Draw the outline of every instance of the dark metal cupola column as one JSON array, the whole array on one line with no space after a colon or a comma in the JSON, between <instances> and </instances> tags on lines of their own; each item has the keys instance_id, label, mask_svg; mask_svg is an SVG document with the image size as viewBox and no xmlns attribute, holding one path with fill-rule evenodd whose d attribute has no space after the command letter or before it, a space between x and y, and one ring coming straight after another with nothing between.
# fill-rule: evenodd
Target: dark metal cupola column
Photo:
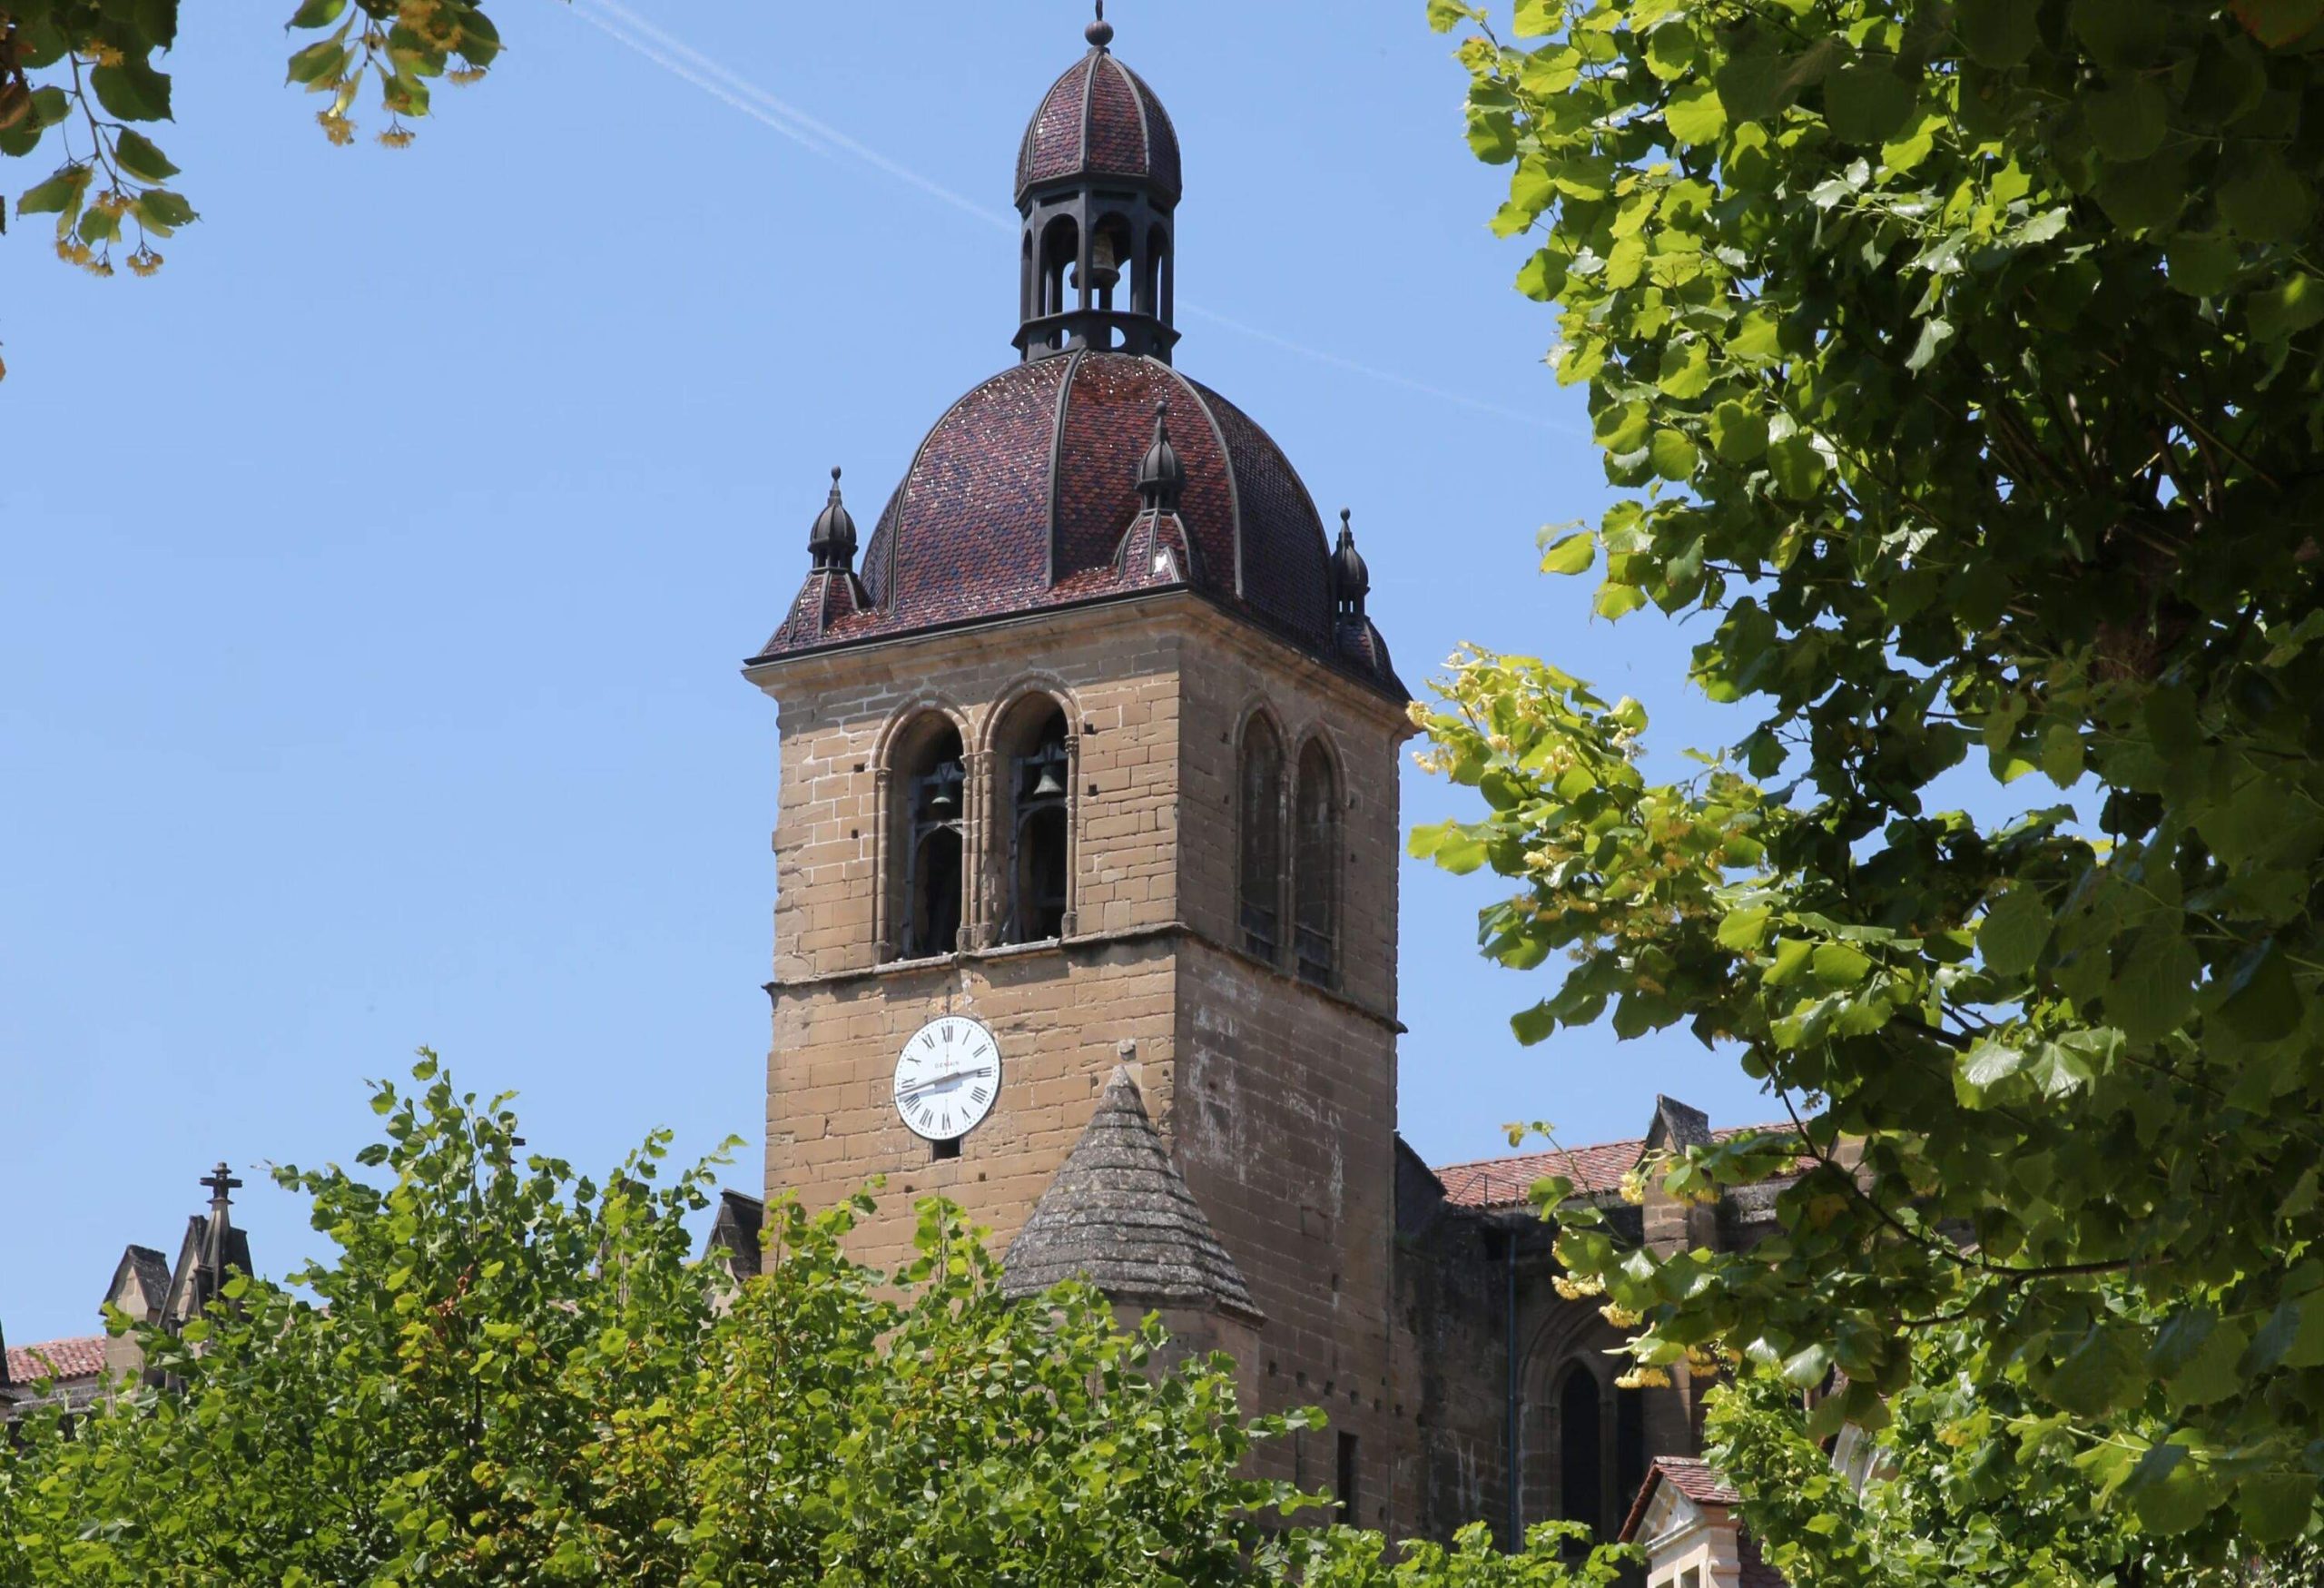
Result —
<instances>
[{"instance_id":1,"label":"dark metal cupola column","mask_svg":"<svg viewBox=\"0 0 2324 1588\"><path fill-rule=\"evenodd\" d=\"M1167 114L1143 82L1114 58L1109 48L1114 34L1098 2L1098 17L1086 30L1089 51L1052 86L1029 126L1019 163L1017 200L1020 214L1020 328L1013 341L1026 360L1083 349L1111 350L1168 360L1178 334L1173 327L1172 250L1178 189L1177 144Z\"/></svg>"}]
</instances>

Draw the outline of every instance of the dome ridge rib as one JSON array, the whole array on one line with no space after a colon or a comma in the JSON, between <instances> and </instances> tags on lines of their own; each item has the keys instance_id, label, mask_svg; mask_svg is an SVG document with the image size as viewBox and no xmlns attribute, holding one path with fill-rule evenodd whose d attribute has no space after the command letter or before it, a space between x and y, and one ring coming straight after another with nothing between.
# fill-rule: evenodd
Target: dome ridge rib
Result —
<instances>
[{"instance_id":1,"label":"dome ridge rib","mask_svg":"<svg viewBox=\"0 0 2324 1588\"><path fill-rule=\"evenodd\" d=\"M1225 473L1231 510L1229 518L1232 536L1234 593L1239 598L1246 595L1244 517L1239 485L1233 461L1233 452L1209 401L1209 392L1172 366L1157 360L1147 360L1159 365L1185 391L1202 414L1226 465Z\"/></svg>"},{"instance_id":2,"label":"dome ridge rib","mask_svg":"<svg viewBox=\"0 0 2324 1588\"><path fill-rule=\"evenodd\" d=\"M1059 578L1059 496L1062 487L1062 462L1070 399L1076 373L1089 351L1087 348L1075 350L1066 360L1057 393L1048 467L1045 535L1045 582L1053 588Z\"/></svg>"}]
</instances>

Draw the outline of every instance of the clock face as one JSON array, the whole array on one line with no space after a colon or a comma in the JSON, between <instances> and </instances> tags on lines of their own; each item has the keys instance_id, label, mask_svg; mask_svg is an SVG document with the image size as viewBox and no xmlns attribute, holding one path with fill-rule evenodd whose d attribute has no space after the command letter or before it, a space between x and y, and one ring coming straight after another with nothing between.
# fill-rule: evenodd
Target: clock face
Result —
<instances>
[{"instance_id":1,"label":"clock face","mask_svg":"<svg viewBox=\"0 0 2324 1588\"><path fill-rule=\"evenodd\" d=\"M997 1098L1000 1081L1000 1058L993 1033L980 1022L962 1016L944 1016L930 1021L907 1041L896 1064L893 1095L900 1116L917 1135L933 1141L960 1138L986 1118Z\"/></svg>"}]
</instances>

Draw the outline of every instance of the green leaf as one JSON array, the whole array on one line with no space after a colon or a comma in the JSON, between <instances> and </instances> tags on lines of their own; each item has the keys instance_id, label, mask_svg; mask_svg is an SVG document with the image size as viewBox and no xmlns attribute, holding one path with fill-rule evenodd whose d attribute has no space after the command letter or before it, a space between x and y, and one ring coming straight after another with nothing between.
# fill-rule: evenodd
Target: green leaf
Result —
<instances>
[{"instance_id":1,"label":"green leaf","mask_svg":"<svg viewBox=\"0 0 2324 1588\"><path fill-rule=\"evenodd\" d=\"M1665 123L1672 138L1682 146L1698 146L1715 143L1728 127L1728 113L1718 89L1711 84L1697 83L1673 89L1664 107Z\"/></svg>"},{"instance_id":2,"label":"green leaf","mask_svg":"<svg viewBox=\"0 0 2324 1588\"><path fill-rule=\"evenodd\" d=\"M1663 479L1682 483L1691 478L1700 462L1700 455L1693 440L1681 431L1672 429L1662 429L1654 432L1649 443L1649 454L1655 472Z\"/></svg>"},{"instance_id":3,"label":"green leaf","mask_svg":"<svg viewBox=\"0 0 2324 1588\"><path fill-rule=\"evenodd\" d=\"M2166 925L2158 925L2142 937L2125 962L2122 977L2108 989L2104 1001L2106 1016L2134 1047L2151 1047L2184 1024L2194 1007L2194 985L2201 968L2200 958L2181 934Z\"/></svg>"},{"instance_id":4,"label":"green leaf","mask_svg":"<svg viewBox=\"0 0 2324 1588\"><path fill-rule=\"evenodd\" d=\"M2253 1475L2243 1479L2236 1490L2237 1516L2251 1543L2267 1545L2283 1543L2298 1536L2307 1527L2317 1500L2319 1484L2315 1475L2296 1471L2271 1471Z\"/></svg>"},{"instance_id":5,"label":"green leaf","mask_svg":"<svg viewBox=\"0 0 2324 1588\"><path fill-rule=\"evenodd\" d=\"M1816 946L1811 960L1812 972L1818 981L1830 988L1852 986L1863 981L1871 970L1873 962L1869 957L1845 942L1825 942Z\"/></svg>"},{"instance_id":6,"label":"green leaf","mask_svg":"<svg viewBox=\"0 0 2324 1588\"><path fill-rule=\"evenodd\" d=\"M148 228L164 235L198 219L198 215L180 194L167 190L153 189L140 195L133 202L133 210Z\"/></svg>"},{"instance_id":7,"label":"green leaf","mask_svg":"<svg viewBox=\"0 0 2324 1588\"><path fill-rule=\"evenodd\" d=\"M1634 586L1609 582L1600 585L1593 599L1593 611L1597 616L1610 620L1616 620L1644 605L1647 597L1643 590Z\"/></svg>"},{"instance_id":8,"label":"green leaf","mask_svg":"<svg viewBox=\"0 0 2324 1588\"><path fill-rule=\"evenodd\" d=\"M1551 545L1543 555L1541 566L1542 572L1560 575L1577 575L1587 571L1595 562L1598 538L1595 531L1582 530L1567 535Z\"/></svg>"},{"instance_id":9,"label":"green leaf","mask_svg":"<svg viewBox=\"0 0 2324 1588\"><path fill-rule=\"evenodd\" d=\"M114 153L116 160L123 171L143 182L158 182L180 173L180 168L167 159L153 143L133 129L124 128L117 135Z\"/></svg>"},{"instance_id":10,"label":"green leaf","mask_svg":"<svg viewBox=\"0 0 2324 1588\"><path fill-rule=\"evenodd\" d=\"M304 0L287 25L286 29L312 29L329 26L337 21L345 9L348 0Z\"/></svg>"},{"instance_id":11,"label":"green leaf","mask_svg":"<svg viewBox=\"0 0 2324 1588\"><path fill-rule=\"evenodd\" d=\"M1711 379L1708 346L1699 340L1671 348L1666 354L1657 388L1665 395L1681 401L1689 401L1700 396L1708 390Z\"/></svg>"},{"instance_id":12,"label":"green leaf","mask_svg":"<svg viewBox=\"0 0 2324 1588\"><path fill-rule=\"evenodd\" d=\"M1714 450L1722 460L1738 465L1748 464L1765 454L1768 444L1768 424L1765 416L1733 400L1718 403L1710 415L1709 427Z\"/></svg>"},{"instance_id":13,"label":"green leaf","mask_svg":"<svg viewBox=\"0 0 2324 1588\"><path fill-rule=\"evenodd\" d=\"M2002 69L2016 66L2026 59L2039 40L2039 8L2022 0L1957 0L1953 23L1966 54L1981 65Z\"/></svg>"},{"instance_id":14,"label":"green leaf","mask_svg":"<svg viewBox=\"0 0 2324 1588\"><path fill-rule=\"evenodd\" d=\"M2233 172L2220 183L2217 195L2220 209L2231 229L2245 238L2265 242L2289 242L2303 233L2313 208L2314 195L2309 184L2293 173L2271 149L2243 150Z\"/></svg>"},{"instance_id":15,"label":"green leaf","mask_svg":"<svg viewBox=\"0 0 2324 1588\"><path fill-rule=\"evenodd\" d=\"M1825 460L1807 437L1795 434L1772 443L1767 453L1770 474L1779 492L1795 502L1812 499L1820 490L1826 471Z\"/></svg>"},{"instance_id":16,"label":"green leaf","mask_svg":"<svg viewBox=\"0 0 2324 1588\"><path fill-rule=\"evenodd\" d=\"M171 119L171 84L169 76L154 70L147 62L131 54L114 64L98 66L90 73L90 83L101 104L113 115L123 121L155 121Z\"/></svg>"},{"instance_id":17,"label":"green leaf","mask_svg":"<svg viewBox=\"0 0 2324 1588\"><path fill-rule=\"evenodd\" d=\"M2050 912L2036 890L2023 885L2005 893L1990 907L1977 930L1978 949L1988 969L1997 975L2013 978L2032 970L2049 937L2052 922Z\"/></svg>"},{"instance_id":18,"label":"green leaf","mask_svg":"<svg viewBox=\"0 0 2324 1588\"><path fill-rule=\"evenodd\" d=\"M2272 1042L2289 1036L2299 1027L2305 1001L2293 978L2290 962L2272 939L2243 955L2224 982L2229 995L2219 1010L2221 1018L2240 1035L2250 1042Z\"/></svg>"},{"instance_id":19,"label":"green leaf","mask_svg":"<svg viewBox=\"0 0 2324 1588\"><path fill-rule=\"evenodd\" d=\"M2127 163L2143 160L2160 148L2168 132L2169 101L2161 86L2144 77L2136 77L2084 97L2083 110L2098 149L2110 160Z\"/></svg>"},{"instance_id":20,"label":"green leaf","mask_svg":"<svg viewBox=\"0 0 2324 1588\"><path fill-rule=\"evenodd\" d=\"M1927 367L1954 335L1954 327L1945 319L1932 317L1923 322L1921 332L1911 353L1907 357L1905 366L1907 370L1916 374Z\"/></svg>"},{"instance_id":21,"label":"green leaf","mask_svg":"<svg viewBox=\"0 0 2324 1588\"><path fill-rule=\"evenodd\" d=\"M2084 746L2080 731L2073 724L2061 721L2051 724L2044 731L2042 742L2042 767L2045 775L2062 789L2071 788L2081 779L2084 765Z\"/></svg>"},{"instance_id":22,"label":"green leaf","mask_svg":"<svg viewBox=\"0 0 2324 1588\"><path fill-rule=\"evenodd\" d=\"M2252 334L2263 341L2284 341L2324 321L2324 280L2302 271L2290 275L2277 288L2252 297L2249 312Z\"/></svg>"},{"instance_id":23,"label":"green leaf","mask_svg":"<svg viewBox=\"0 0 2324 1588\"><path fill-rule=\"evenodd\" d=\"M1720 946L1744 953L1754 952L1764 940L1773 914L1770 908L1758 907L1730 912L1722 918L1716 932L1716 941Z\"/></svg>"},{"instance_id":24,"label":"green leaf","mask_svg":"<svg viewBox=\"0 0 2324 1588\"><path fill-rule=\"evenodd\" d=\"M28 190L19 198L17 207L19 215L36 213L64 213L70 210L77 210L77 205L90 181L90 170L84 166L69 166Z\"/></svg>"},{"instance_id":25,"label":"green leaf","mask_svg":"<svg viewBox=\"0 0 2324 1588\"><path fill-rule=\"evenodd\" d=\"M1648 36L1646 57L1649 70L1657 77L1669 82L1683 78L1695 69L1700 58L1700 45L1690 27L1683 25L1657 26Z\"/></svg>"},{"instance_id":26,"label":"green leaf","mask_svg":"<svg viewBox=\"0 0 2324 1588\"><path fill-rule=\"evenodd\" d=\"M1816 945L1811 940L1779 938L1776 942L1772 962L1761 978L1764 985L1781 988L1793 981L1807 967Z\"/></svg>"},{"instance_id":27,"label":"green leaf","mask_svg":"<svg viewBox=\"0 0 2324 1588\"><path fill-rule=\"evenodd\" d=\"M1826 119L1835 135L1857 146L1884 144L1903 128L1915 109L1915 91L1913 85L1883 64L1861 61L1840 69L1825 82Z\"/></svg>"},{"instance_id":28,"label":"green leaf","mask_svg":"<svg viewBox=\"0 0 2324 1588\"><path fill-rule=\"evenodd\" d=\"M2211 297L2225 291L2235 279L2241 262L2239 248L2231 239L2212 235L2184 234L2172 238L2167 249L2168 280L2176 290L2194 297Z\"/></svg>"},{"instance_id":29,"label":"green leaf","mask_svg":"<svg viewBox=\"0 0 2324 1588\"><path fill-rule=\"evenodd\" d=\"M2324 0L2234 0L2233 12L2260 40L2272 48L2296 43L2324 21Z\"/></svg>"},{"instance_id":30,"label":"green leaf","mask_svg":"<svg viewBox=\"0 0 2324 1588\"><path fill-rule=\"evenodd\" d=\"M2030 1056L2027 1050L1990 1036L1979 1039L1957 1061L1960 1096L1965 1103L1973 1103L1984 1093L2024 1068Z\"/></svg>"},{"instance_id":31,"label":"green leaf","mask_svg":"<svg viewBox=\"0 0 2324 1588\"><path fill-rule=\"evenodd\" d=\"M2130 1402L2145 1387L2145 1363L2128 1329L2120 1324L2102 1323L2093 1327L2048 1376L2044 1390L2058 1406L2084 1416L2100 1417Z\"/></svg>"}]
</instances>

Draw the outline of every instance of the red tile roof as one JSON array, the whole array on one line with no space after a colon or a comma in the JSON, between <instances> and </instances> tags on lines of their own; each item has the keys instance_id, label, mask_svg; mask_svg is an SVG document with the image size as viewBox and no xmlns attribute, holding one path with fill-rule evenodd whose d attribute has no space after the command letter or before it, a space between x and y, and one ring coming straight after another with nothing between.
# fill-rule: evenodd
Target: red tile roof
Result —
<instances>
[{"instance_id":1,"label":"red tile roof","mask_svg":"<svg viewBox=\"0 0 2324 1588\"><path fill-rule=\"evenodd\" d=\"M1570 1149L1563 1148L1433 1167L1449 1202L1456 1206L1487 1209L1526 1206L1533 1183L1553 1175L1563 1175L1571 1182L1575 1195L1590 1196L1612 1193L1646 1151L1644 1138ZM1790 1133L1792 1126L1771 1124L1724 1129L1712 1132L1714 1141L1722 1142L1764 1133Z\"/></svg>"},{"instance_id":2,"label":"red tile roof","mask_svg":"<svg viewBox=\"0 0 2324 1588\"><path fill-rule=\"evenodd\" d=\"M1044 96L1026 131L1019 151L1016 187L1019 201L1034 184L1095 174L1146 179L1174 199L1182 190L1179 144L1168 115L1147 84L1108 51L1095 47L1067 70Z\"/></svg>"},{"instance_id":3,"label":"red tile roof","mask_svg":"<svg viewBox=\"0 0 2324 1588\"><path fill-rule=\"evenodd\" d=\"M106 1336L102 1335L50 1341L25 1346L10 1347L6 1353L8 1381L22 1387L46 1378L68 1379L95 1376L103 1370Z\"/></svg>"},{"instance_id":4,"label":"red tile roof","mask_svg":"<svg viewBox=\"0 0 2324 1588\"><path fill-rule=\"evenodd\" d=\"M1170 439L1186 472L1176 515L1195 554L1186 579L1215 601L1398 697L1405 694L1371 624L1342 622L1334 612L1330 545L1313 499L1279 447L1236 406L1159 360L1118 351L1086 350L1016 365L980 383L951 406L924 439L863 549L862 603L852 586L835 601L829 575L812 575L758 659L1132 594L1153 581L1128 576L1120 551L1143 507L1135 482L1155 432L1157 402L1167 402Z\"/></svg>"},{"instance_id":5,"label":"red tile roof","mask_svg":"<svg viewBox=\"0 0 2324 1588\"><path fill-rule=\"evenodd\" d=\"M1699 1458L1659 1456L1655 1459L1630 1507L1618 1538L1622 1542L1633 1542L1645 1518L1656 1489L1667 1481L1682 1495L1699 1505L1731 1511L1739 1502L1739 1497L1709 1465Z\"/></svg>"}]
</instances>

